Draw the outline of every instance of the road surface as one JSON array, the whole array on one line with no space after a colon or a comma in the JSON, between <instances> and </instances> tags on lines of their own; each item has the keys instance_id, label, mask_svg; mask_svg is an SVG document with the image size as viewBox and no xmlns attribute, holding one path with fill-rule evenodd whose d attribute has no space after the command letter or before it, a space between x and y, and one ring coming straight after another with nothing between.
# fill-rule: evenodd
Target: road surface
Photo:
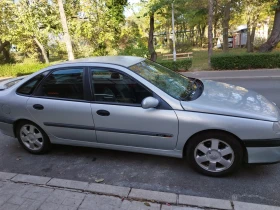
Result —
<instances>
[{"instance_id":1,"label":"road surface","mask_svg":"<svg viewBox=\"0 0 280 210\"><path fill-rule=\"evenodd\" d=\"M16 140L5 136L0 133L0 171L12 172L61 178L93 182L97 178L102 178L106 184L170 192L199 196L223 199L229 199L242 201L280 206L279 194L280 184L280 164L270 165L244 165L240 171L231 176L222 178L212 178L201 175L193 171L184 160L173 158L99 149L64 146L58 145L53 147L52 151L46 155L32 155L26 152L21 148ZM224 75L213 73L207 76L203 75L198 77L215 79L221 81L243 86L257 91L263 94L268 98L280 104L280 74L274 72L272 77L254 78L255 73L244 78L237 78L234 72L232 78L224 78ZM238 77L242 76L242 72L238 72ZM268 72L262 72L263 75Z\"/></svg>"}]
</instances>

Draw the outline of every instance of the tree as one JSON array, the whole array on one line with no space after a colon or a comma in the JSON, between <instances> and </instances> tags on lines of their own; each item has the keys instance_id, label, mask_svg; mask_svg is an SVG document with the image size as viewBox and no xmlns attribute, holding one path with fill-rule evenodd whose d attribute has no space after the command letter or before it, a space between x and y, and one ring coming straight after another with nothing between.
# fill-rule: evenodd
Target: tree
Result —
<instances>
[{"instance_id":1,"label":"tree","mask_svg":"<svg viewBox=\"0 0 280 210\"><path fill-rule=\"evenodd\" d=\"M261 52L271 52L277 45L280 41L280 0L278 0L277 5L275 7L275 12L274 23L270 38L267 41L267 42L262 45L259 50Z\"/></svg>"},{"instance_id":2,"label":"tree","mask_svg":"<svg viewBox=\"0 0 280 210\"><path fill-rule=\"evenodd\" d=\"M244 0L242 1L243 7L243 11L245 16L245 20L247 24L247 52L253 52L254 50L254 45L255 35L256 29L258 24L266 20L268 16L268 11L271 5L271 0Z\"/></svg>"},{"instance_id":3,"label":"tree","mask_svg":"<svg viewBox=\"0 0 280 210\"><path fill-rule=\"evenodd\" d=\"M64 36L64 40L65 42L68 55L68 60L74 60L74 56L72 44L71 39L68 28L67 21L64 9L62 0L57 0L59 8L60 18L63 30Z\"/></svg>"},{"instance_id":4,"label":"tree","mask_svg":"<svg viewBox=\"0 0 280 210\"><path fill-rule=\"evenodd\" d=\"M30 57L34 57L42 62L48 63L49 61L47 50L48 46L49 39L49 35L56 33L58 29L57 24L58 24L57 20L58 18L54 5L49 4L47 0L34 0L32 1L20 1L16 4L13 4L13 11L15 15L11 24L9 24L9 38L10 42L16 45L18 49L26 55Z\"/></svg>"},{"instance_id":5,"label":"tree","mask_svg":"<svg viewBox=\"0 0 280 210\"><path fill-rule=\"evenodd\" d=\"M209 0L209 4L208 21L208 65L210 69L211 67L211 59L213 51L213 3L214 5L213 0Z\"/></svg>"},{"instance_id":6,"label":"tree","mask_svg":"<svg viewBox=\"0 0 280 210\"><path fill-rule=\"evenodd\" d=\"M1 33L0 40L0 56L2 53L4 58L2 62L6 63L10 62L10 51L11 41L12 37L11 32L14 27L13 19L15 18L15 14L14 12L15 6L11 2L7 0L2 0L4 1L0 1L0 9L1 7L0 14L0 35Z\"/></svg>"}]
</instances>

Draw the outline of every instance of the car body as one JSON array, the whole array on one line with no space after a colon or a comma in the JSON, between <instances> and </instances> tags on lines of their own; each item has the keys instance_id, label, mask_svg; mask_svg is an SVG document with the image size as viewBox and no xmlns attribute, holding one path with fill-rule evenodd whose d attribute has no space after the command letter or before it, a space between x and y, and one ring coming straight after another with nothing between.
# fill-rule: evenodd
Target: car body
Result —
<instances>
[{"instance_id":1,"label":"car body","mask_svg":"<svg viewBox=\"0 0 280 210\"><path fill-rule=\"evenodd\" d=\"M153 154L180 158L187 156L197 170L205 174L215 176L223 175L234 171L242 162L255 163L271 163L280 161L280 124L279 109L271 102L261 95L244 88L224 83L185 77L143 58L127 56L106 56L70 61L48 67L25 78L6 90L0 92L0 128L4 134L18 138L24 148L33 153L40 153L49 143L101 148Z\"/></svg>"}]
</instances>

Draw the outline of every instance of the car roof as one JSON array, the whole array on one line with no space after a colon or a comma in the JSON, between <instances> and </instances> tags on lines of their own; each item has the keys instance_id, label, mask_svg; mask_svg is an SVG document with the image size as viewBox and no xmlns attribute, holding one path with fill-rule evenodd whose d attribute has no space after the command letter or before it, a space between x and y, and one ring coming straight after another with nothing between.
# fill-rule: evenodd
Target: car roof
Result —
<instances>
[{"instance_id":1,"label":"car roof","mask_svg":"<svg viewBox=\"0 0 280 210\"><path fill-rule=\"evenodd\" d=\"M102 63L113 64L122 66L127 67L129 67L144 60L145 60L145 58L133 56L99 56L97 57L91 57L87 58L77 59L70 61L63 62L58 64L59 65L63 64L80 63Z\"/></svg>"}]
</instances>

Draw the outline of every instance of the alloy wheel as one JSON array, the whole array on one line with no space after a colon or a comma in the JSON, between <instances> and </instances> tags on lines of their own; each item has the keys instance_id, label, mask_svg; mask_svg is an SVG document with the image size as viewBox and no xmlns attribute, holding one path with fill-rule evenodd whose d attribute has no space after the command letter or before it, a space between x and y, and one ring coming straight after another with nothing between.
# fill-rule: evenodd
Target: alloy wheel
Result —
<instances>
[{"instance_id":1,"label":"alloy wheel","mask_svg":"<svg viewBox=\"0 0 280 210\"><path fill-rule=\"evenodd\" d=\"M194 156L196 163L202 168L210 172L221 172L227 169L233 164L234 160L234 153L232 148L225 142L221 140L217 139L207 139L198 144L195 149Z\"/></svg>"},{"instance_id":2,"label":"alloy wheel","mask_svg":"<svg viewBox=\"0 0 280 210\"><path fill-rule=\"evenodd\" d=\"M37 128L33 125L29 124L25 124L20 130L20 138L25 146L31 150L36 151L40 150L43 146L43 143L44 139L43 135L38 128Z\"/></svg>"}]
</instances>

